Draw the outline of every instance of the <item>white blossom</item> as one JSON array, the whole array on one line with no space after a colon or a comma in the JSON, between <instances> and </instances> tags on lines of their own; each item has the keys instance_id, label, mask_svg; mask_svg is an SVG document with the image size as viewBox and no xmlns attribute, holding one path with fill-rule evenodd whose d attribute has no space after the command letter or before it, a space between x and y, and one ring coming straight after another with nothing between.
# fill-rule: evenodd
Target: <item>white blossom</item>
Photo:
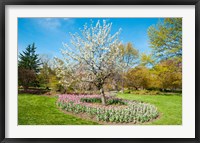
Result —
<instances>
[{"instance_id":1,"label":"white blossom","mask_svg":"<svg viewBox=\"0 0 200 143\"><path fill-rule=\"evenodd\" d=\"M103 20L102 26L99 20L94 27L92 21L89 28L86 23L81 31L81 34L76 33L74 34L70 33L71 37L71 41L70 47L67 43L63 43L63 49L60 50L64 58L61 60L55 57L56 73L59 78L60 78L60 82L67 87L76 80L81 81L91 82L97 85L103 84L105 79L115 73L116 70L120 70L123 64L121 58L119 47L120 43L119 36L121 29L112 35L111 33L112 23L106 23L106 20Z\"/></svg>"}]
</instances>

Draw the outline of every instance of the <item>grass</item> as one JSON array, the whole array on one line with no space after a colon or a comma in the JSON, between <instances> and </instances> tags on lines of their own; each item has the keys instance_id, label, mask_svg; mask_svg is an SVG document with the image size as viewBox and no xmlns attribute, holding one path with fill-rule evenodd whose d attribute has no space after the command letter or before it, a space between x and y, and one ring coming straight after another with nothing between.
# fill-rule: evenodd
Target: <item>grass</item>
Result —
<instances>
[{"instance_id":1,"label":"grass","mask_svg":"<svg viewBox=\"0 0 200 143\"><path fill-rule=\"evenodd\" d=\"M180 95L154 95L156 96L150 95L143 95L125 94L117 94L118 97L130 100L136 100L146 102L152 104L156 106L160 114L160 117L157 119L151 122L145 124L154 125L181 125L182 123L182 96Z\"/></svg>"},{"instance_id":2,"label":"grass","mask_svg":"<svg viewBox=\"0 0 200 143\"><path fill-rule=\"evenodd\" d=\"M21 125L84 125L93 125L97 124L97 123L90 121L84 120L71 115L68 115L64 113L57 108L56 103L57 98L55 97L51 97L35 95L27 94L19 94L18 99L18 124Z\"/></svg>"},{"instance_id":3,"label":"grass","mask_svg":"<svg viewBox=\"0 0 200 143\"><path fill-rule=\"evenodd\" d=\"M18 99L18 124L21 125L94 125L98 124L98 123L86 120L70 115L68 115L64 113L57 108L56 103L57 98L55 97L50 97L37 95L25 94L19 94ZM132 100L136 100L145 102L150 103L156 106L157 107L160 114L159 118L151 122L144 124L155 125L181 125L182 123L182 96L178 95L155 95L157 96L149 95L144 95L124 94L118 94L117 96L121 98Z\"/></svg>"}]
</instances>

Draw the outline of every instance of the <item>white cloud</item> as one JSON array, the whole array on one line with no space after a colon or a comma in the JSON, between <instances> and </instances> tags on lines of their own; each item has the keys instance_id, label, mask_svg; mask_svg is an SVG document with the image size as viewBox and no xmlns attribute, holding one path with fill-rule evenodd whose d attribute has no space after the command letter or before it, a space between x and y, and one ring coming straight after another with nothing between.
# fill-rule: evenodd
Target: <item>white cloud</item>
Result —
<instances>
[{"instance_id":1,"label":"white cloud","mask_svg":"<svg viewBox=\"0 0 200 143\"><path fill-rule=\"evenodd\" d=\"M59 19L55 18L39 18L41 19L37 20L38 24L44 28L51 29L56 29L60 27L61 25L61 23Z\"/></svg>"},{"instance_id":2,"label":"white cloud","mask_svg":"<svg viewBox=\"0 0 200 143\"><path fill-rule=\"evenodd\" d=\"M35 20L38 20L36 21L37 23L38 24L43 28L50 30L60 30L58 29L62 26L67 26L65 25L69 26L74 24L74 20L71 18L40 18Z\"/></svg>"}]
</instances>

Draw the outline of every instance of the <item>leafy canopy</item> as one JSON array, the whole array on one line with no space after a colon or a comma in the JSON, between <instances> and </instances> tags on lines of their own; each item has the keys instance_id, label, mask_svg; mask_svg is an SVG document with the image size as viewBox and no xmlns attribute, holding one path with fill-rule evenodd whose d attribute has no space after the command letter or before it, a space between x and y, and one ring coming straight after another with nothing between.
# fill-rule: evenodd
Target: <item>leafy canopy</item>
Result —
<instances>
[{"instance_id":1,"label":"leafy canopy","mask_svg":"<svg viewBox=\"0 0 200 143\"><path fill-rule=\"evenodd\" d=\"M139 51L131 44L133 43L128 42L130 43L125 44L127 45L122 45L122 43L119 47L119 48L121 52L122 58L123 68L127 69L134 66L135 65L139 63Z\"/></svg>"},{"instance_id":2,"label":"leafy canopy","mask_svg":"<svg viewBox=\"0 0 200 143\"><path fill-rule=\"evenodd\" d=\"M150 46L153 50L153 54L157 61L164 60L162 59L167 59L175 57L182 57L182 18L166 18L162 24L161 22L156 25L150 26L148 30L149 42Z\"/></svg>"}]
</instances>

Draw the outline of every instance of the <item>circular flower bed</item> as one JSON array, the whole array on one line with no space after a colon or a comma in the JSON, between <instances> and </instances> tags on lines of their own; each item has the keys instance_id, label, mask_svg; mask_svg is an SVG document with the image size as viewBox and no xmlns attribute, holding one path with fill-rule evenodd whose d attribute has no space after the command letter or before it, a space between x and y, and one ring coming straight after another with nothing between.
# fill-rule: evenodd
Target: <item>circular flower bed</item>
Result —
<instances>
[{"instance_id":1,"label":"circular flower bed","mask_svg":"<svg viewBox=\"0 0 200 143\"><path fill-rule=\"evenodd\" d=\"M103 106L101 103L101 99L100 95L75 95L71 94L69 95L59 95L58 101L57 104L60 108L66 111L78 114L79 113L87 113L90 117L94 118L98 121L114 122L119 123L129 123L127 122L140 123L147 122L158 117L158 112L156 107L147 103L140 102L136 101L131 101L113 97L109 96L106 96L107 102L107 106Z\"/></svg>"}]
</instances>

